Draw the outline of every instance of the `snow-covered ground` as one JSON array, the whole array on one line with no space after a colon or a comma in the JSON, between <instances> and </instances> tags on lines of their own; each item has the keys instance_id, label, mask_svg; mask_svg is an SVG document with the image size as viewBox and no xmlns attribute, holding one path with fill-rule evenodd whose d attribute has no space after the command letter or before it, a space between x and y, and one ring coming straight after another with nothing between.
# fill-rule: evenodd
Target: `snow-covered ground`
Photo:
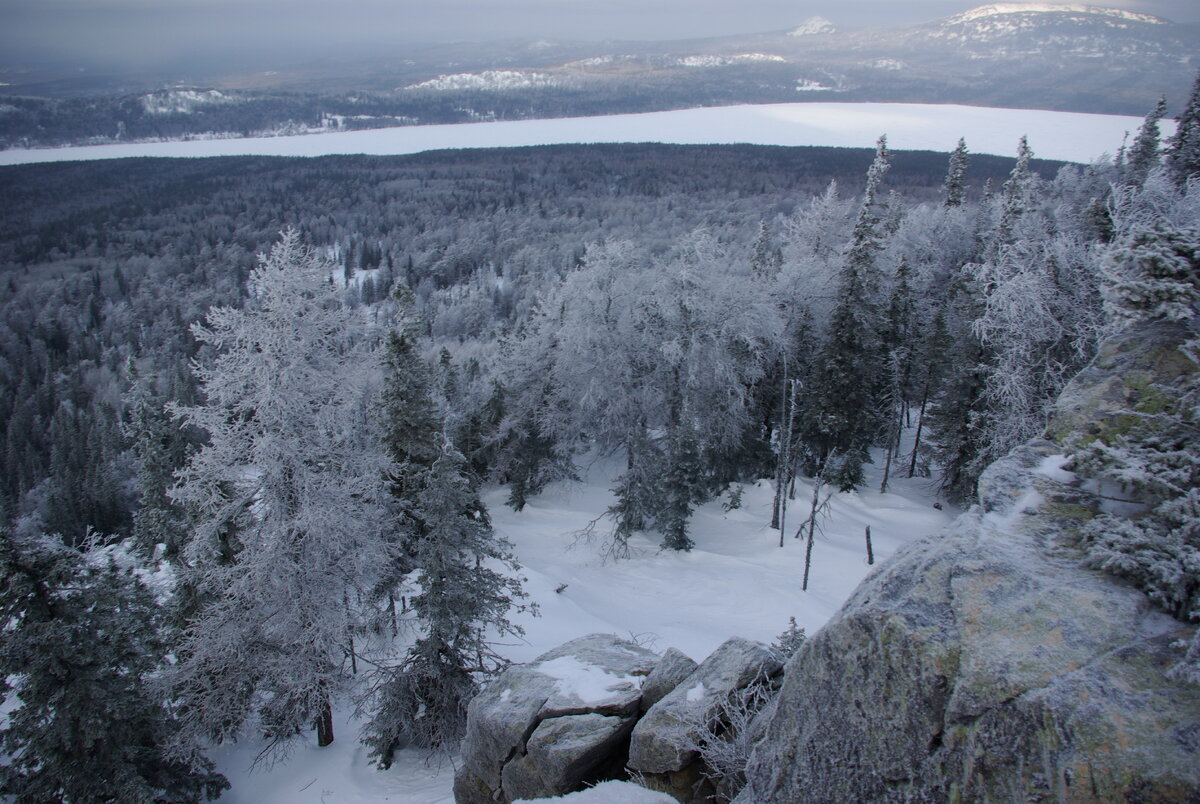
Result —
<instances>
[{"instance_id":1,"label":"snow-covered ground","mask_svg":"<svg viewBox=\"0 0 1200 804\"><path fill-rule=\"evenodd\" d=\"M1136 117L949 105L868 103L792 103L733 106L593 117L419 126L273 137L216 139L0 151L0 165L145 156L188 157L247 155L314 156L337 154L393 155L440 149L506 147L578 143L652 142L683 144L761 144L766 145L872 147L880 134L887 133L891 149L952 151L959 137L965 137L972 153L1015 155L1018 139L1025 134L1038 157L1083 162L1118 151L1126 132L1135 134L1142 121ZM1174 129L1171 120L1161 124L1167 135Z\"/></svg>"},{"instance_id":2,"label":"snow-covered ground","mask_svg":"<svg viewBox=\"0 0 1200 804\"><path fill-rule=\"evenodd\" d=\"M491 489L485 498L497 530L513 541L527 581L524 587L540 608L540 617L520 616L526 633L524 641L510 640L500 651L514 662L525 662L569 639L597 631L631 637L659 652L674 646L699 661L733 634L771 643L786 627L792 615L811 635L832 616L868 572L863 527L870 525L877 563L908 541L940 530L954 513L933 508L927 480L893 480L891 493L878 494L879 465L869 466L869 485L858 493L836 494L815 543L809 592L801 592L805 545L789 533L781 549L778 531L768 528L773 491L767 481L745 489L742 508L725 512L719 500L699 508L691 525L696 547L691 553L660 552L653 534L634 540L634 557L616 563L600 559L596 544L580 541L574 536L611 503L610 484L620 465L600 460L587 468L587 481L581 484L555 484L518 514L503 506L507 489ZM361 802L401 802L405 804L450 804L454 767L415 750L400 751L392 768L381 773L366 762L366 751L357 742L358 725L348 707L336 713L337 742L319 750L311 734L286 763L246 773L259 745L252 741L218 749L213 756L234 787L221 801L237 804L357 804ZM793 532L806 516L812 488L801 479L788 514L788 530ZM613 787L613 796L588 801L628 802L627 792Z\"/></svg>"}]
</instances>

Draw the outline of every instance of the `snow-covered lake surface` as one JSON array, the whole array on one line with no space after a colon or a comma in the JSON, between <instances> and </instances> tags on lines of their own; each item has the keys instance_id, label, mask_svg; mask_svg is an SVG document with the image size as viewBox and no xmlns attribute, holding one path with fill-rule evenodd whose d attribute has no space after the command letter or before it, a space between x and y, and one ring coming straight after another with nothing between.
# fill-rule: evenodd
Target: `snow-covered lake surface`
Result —
<instances>
[{"instance_id":1,"label":"snow-covered lake surface","mask_svg":"<svg viewBox=\"0 0 1200 804\"><path fill-rule=\"evenodd\" d=\"M794 617L811 635L833 616L868 572L864 528L870 525L877 563L907 543L942 529L956 512L934 509L929 479L893 479L889 494L878 493L881 460L868 467L868 484L859 492L833 495L830 516L822 519L815 542L809 591L801 591L805 544L792 536L806 516L812 488L802 477L787 516L788 534L780 548L779 532L768 527L774 491L766 480L745 488L742 508L726 512L719 500L699 507L690 524L696 546L689 554L659 550L655 533L634 538L632 558L614 563L600 559L596 546L574 536L613 502L610 488L623 466L614 460L587 466L584 484L554 484L518 514L503 505L508 489L495 487L484 496L496 529L513 541L531 600L538 603L541 615L516 617L527 631L523 640L506 639L498 650L514 662L526 662L570 639L598 631L633 638L660 653L672 646L700 661L732 635L772 643ZM308 733L288 761L249 773L247 768L262 744L255 740L224 746L211 753L233 787L221 800L227 804L302 804L378 802L413 804L452 804L453 764L414 750L397 751L394 767L382 772L367 764L367 751L358 742L359 721L346 704L335 714L336 743L320 749ZM588 671L560 663L551 669L581 695L601 694ZM631 804L627 787L586 798L598 804Z\"/></svg>"},{"instance_id":2,"label":"snow-covered lake surface","mask_svg":"<svg viewBox=\"0 0 1200 804\"><path fill-rule=\"evenodd\" d=\"M200 157L241 155L316 156L339 154L397 155L440 149L505 147L583 143L655 142L679 144L760 144L765 145L870 147L886 132L891 149L950 151L962 136L973 153L1015 155L1018 139L1026 134L1037 157L1086 163L1105 153L1115 154L1127 132L1135 134L1142 120L1126 116L925 104L849 103L791 103L720 107L594 117L421 126L291 136L142 143L0 151L0 165L132 157ZM1174 123L1164 120L1163 129L1169 134Z\"/></svg>"}]
</instances>

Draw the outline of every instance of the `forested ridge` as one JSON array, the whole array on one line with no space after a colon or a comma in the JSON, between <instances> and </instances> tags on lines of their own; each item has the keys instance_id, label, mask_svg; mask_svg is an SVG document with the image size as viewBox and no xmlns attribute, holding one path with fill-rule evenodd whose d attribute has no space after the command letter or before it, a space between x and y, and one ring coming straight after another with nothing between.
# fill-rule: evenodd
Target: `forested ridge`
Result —
<instances>
[{"instance_id":1,"label":"forested ridge","mask_svg":"<svg viewBox=\"0 0 1200 804\"><path fill-rule=\"evenodd\" d=\"M484 635L514 632L506 612L523 601L518 569L479 501L480 483L505 483L518 510L549 482L573 477L575 457L592 449L624 457L613 506L588 533L607 556L622 558L632 532L657 531L666 550L688 550L693 507L759 477L777 487L774 527L812 532L829 494L862 487L864 462L883 461L888 475L926 476L947 499L968 503L987 464L1041 431L1054 398L1111 329L1132 316L1194 321L1200 282L1200 83L1175 137L1160 149L1156 114L1115 161L1079 167L1035 161L1036 143L1014 143L1017 159L888 151L756 147L574 146L385 158L142 160L6 168L0 175L0 375L3 430L5 632L0 661L22 701L4 732L3 789L29 801L70 794L61 778L74 740L123 741L110 732L131 711L138 745L107 760L121 769L107 798L194 800L219 788L202 748L251 727L271 737L270 754L315 721L322 744L333 739L330 702L357 691L372 719L364 739L384 767L397 745L453 746L476 685L502 665ZM1194 387L1162 389L1161 425L1078 444L1081 467L1152 491L1156 517L1085 537L1097 565L1132 578L1181 619L1198 618ZM73 689L112 708L61 732L67 704L49 704L38 674L57 661ZM135 670L87 654L115 627L141 661ZM388 653L406 597L423 623L411 647ZM815 479L813 499L789 503L788 486L798 473ZM101 598L153 612L132 626ZM144 588L152 573L169 576L156 602ZM372 675L365 691L352 680L361 663ZM1173 539L1147 559L1146 539ZM1167 471L1146 457L1168 451ZM176 662L157 673L168 644Z\"/></svg>"}]
</instances>

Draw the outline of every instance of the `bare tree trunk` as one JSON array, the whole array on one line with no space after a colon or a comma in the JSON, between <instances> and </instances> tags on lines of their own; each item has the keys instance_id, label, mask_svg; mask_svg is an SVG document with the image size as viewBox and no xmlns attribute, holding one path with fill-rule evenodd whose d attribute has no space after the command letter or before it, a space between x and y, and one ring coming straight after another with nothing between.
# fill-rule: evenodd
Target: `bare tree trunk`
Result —
<instances>
[{"instance_id":1,"label":"bare tree trunk","mask_svg":"<svg viewBox=\"0 0 1200 804\"><path fill-rule=\"evenodd\" d=\"M316 723L317 738L319 747L325 747L331 744L334 740L332 713L331 706L327 696L326 696L321 705L321 710L318 715Z\"/></svg>"},{"instance_id":2,"label":"bare tree trunk","mask_svg":"<svg viewBox=\"0 0 1200 804\"><path fill-rule=\"evenodd\" d=\"M922 399L918 416L918 423L911 457L908 472L908 478L914 477L922 432L924 415L926 408L928 393L928 383L923 390Z\"/></svg>"},{"instance_id":3,"label":"bare tree trunk","mask_svg":"<svg viewBox=\"0 0 1200 804\"><path fill-rule=\"evenodd\" d=\"M777 491L778 511L778 525L780 533L779 547L783 548L786 529L787 495L782 494L783 486L789 482L794 484L795 474L792 457L793 425L798 387L798 383L792 380L787 410L786 438L781 451L781 469Z\"/></svg>"},{"instance_id":4,"label":"bare tree trunk","mask_svg":"<svg viewBox=\"0 0 1200 804\"><path fill-rule=\"evenodd\" d=\"M810 574L812 554L815 532L815 526L819 505L819 496L823 481L824 473L824 466L815 479L808 527L804 570L802 584L802 591L807 591Z\"/></svg>"},{"instance_id":5,"label":"bare tree trunk","mask_svg":"<svg viewBox=\"0 0 1200 804\"><path fill-rule=\"evenodd\" d=\"M868 564L873 565L874 561L874 557L871 536L871 529L869 525L865 527L865 535L867 555Z\"/></svg>"},{"instance_id":6,"label":"bare tree trunk","mask_svg":"<svg viewBox=\"0 0 1200 804\"><path fill-rule=\"evenodd\" d=\"M779 441L776 474L776 490L772 512L771 527L779 529L781 533L780 547L782 547L784 529L781 520L781 513L785 507L783 499L787 476L787 467L789 460L792 423L791 418L793 407L788 397L788 391L789 385L785 368L780 404L781 415L784 419L779 426Z\"/></svg>"}]
</instances>

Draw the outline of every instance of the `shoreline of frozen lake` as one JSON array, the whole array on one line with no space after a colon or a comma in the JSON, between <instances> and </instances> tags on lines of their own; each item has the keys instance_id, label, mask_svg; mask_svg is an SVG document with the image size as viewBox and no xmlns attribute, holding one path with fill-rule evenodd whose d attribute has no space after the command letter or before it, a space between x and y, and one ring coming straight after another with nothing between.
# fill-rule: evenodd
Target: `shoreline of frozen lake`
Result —
<instances>
[{"instance_id":1,"label":"shoreline of frozen lake","mask_svg":"<svg viewBox=\"0 0 1200 804\"><path fill-rule=\"evenodd\" d=\"M696 108L683 110L586 117L432 125L266 137L187 140L0 150L0 165L140 157L185 158L252 155L304 157L357 154L372 155L406 155L430 150L637 142L677 144L743 144L797 146L874 147L879 134L886 134L891 149L951 151L963 136L972 154L1015 155L1019 138L1026 134L1037 158L1089 163L1103 154L1115 154L1127 133L1132 137L1142 123L1140 117L951 105L880 103L787 103ZM1173 121L1161 122L1167 135L1173 130Z\"/></svg>"}]
</instances>

